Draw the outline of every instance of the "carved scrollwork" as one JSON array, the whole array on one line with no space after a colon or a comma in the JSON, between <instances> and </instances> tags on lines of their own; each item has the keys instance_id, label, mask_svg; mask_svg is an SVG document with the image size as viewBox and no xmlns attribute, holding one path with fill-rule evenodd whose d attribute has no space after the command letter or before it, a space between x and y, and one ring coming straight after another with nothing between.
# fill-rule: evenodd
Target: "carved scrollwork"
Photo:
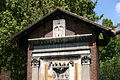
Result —
<instances>
[{"instance_id":1,"label":"carved scrollwork","mask_svg":"<svg viewBox=\"0 0 120 80\"><path fill-rule=\"evenodd\" d=\"M74 63L75 62L71 61L68 63L72 65L72 67L74 67Z\"/></svg>"},{"instance_id":2,"label":"carved scrollwork","mask_svg":"<svg viewBox=\"0 0 120 80\"><path fill-rule=\"evenodd\" d=\"M89 55L82 55L81 58L81 64L91 64L91 56Z\"/></svg>"}]
</instances>

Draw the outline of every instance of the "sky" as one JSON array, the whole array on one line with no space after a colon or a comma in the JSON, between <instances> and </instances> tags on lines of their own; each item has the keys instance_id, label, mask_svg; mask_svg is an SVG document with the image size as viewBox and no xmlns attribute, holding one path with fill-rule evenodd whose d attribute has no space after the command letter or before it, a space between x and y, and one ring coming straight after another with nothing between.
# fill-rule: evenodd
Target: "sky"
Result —
<instances>
[{"instance_id":1,"label":"sky","mask_svg":"<svg viewBox=\"0 0 120 80\"><path fill-rule=\"evenodd\" d=\"M95 11L98 15L103 14L104 14L103 18L101 19L106 18L111 19L113 22L115 26L117 23L120 23L120 0L99 0L95 9ZM101 21L98 22L101 24ZM93 1L94 1L95 0L93 0Z\"/></svg>"}]
</instances>

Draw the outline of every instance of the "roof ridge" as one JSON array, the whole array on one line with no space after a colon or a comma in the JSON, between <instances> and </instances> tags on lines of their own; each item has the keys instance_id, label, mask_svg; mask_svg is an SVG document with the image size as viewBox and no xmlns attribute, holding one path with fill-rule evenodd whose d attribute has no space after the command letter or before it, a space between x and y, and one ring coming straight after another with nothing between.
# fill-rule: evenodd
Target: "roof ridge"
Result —
<instances>
[{"instance_id":1,"label":"roof ridge","mask_svg":"<svg viewBox=\"0 0 120 80\"><path fill-rule=\"evenodd\" d=\"M36 25L41 22L43 21L48 17L53 14L57 11L59 11L74 17L84 21L95 26L97 26L102 29L108 31L113 35L116 35L112 32L114 31L110 31L113 29L110 29L110 28L97 23L94 21L87 19L89 18L84 18L84 17L77 14L61 8L60 7L56 7L56 9L55 9L41 18L41 19L27 27L27 28L19 32L13 36L13 40L14 39L19 36L19 35L23 33L27 30L29 30L32 26Z\"/></svg>"}]
</instances>

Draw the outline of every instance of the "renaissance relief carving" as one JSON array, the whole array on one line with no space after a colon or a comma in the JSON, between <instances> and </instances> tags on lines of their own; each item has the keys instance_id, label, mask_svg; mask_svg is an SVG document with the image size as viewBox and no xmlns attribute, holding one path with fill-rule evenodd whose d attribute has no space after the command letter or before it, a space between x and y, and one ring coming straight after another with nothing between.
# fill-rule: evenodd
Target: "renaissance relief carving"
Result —
<instances>
[{"instance_id":1,"label":"renaissance relief carving","mask_svg":"<svg viewBox=\"0 0 120 80\"><path fill-rule=\"evenodd\" d=\"M64 37L65 35L65 20L64 19L60 19L58 20L53 20L53 37Z\"/></svg>"},{"instance_id":2,"label":"renaissance relief carving","mask_svg":"<svg viewBox=\"0 0 120 80\"><path fill-rule=\"evenodd\" d=\"M67 62L63 62L65 61L61 62L50 62L49 65L49 71L51 68L52 76L52 80L62 80L60 79L65 80L69 80L70 76L70 66L73 67L74 66L74 62L73 61Z\"/></svg>"}]
</instances>

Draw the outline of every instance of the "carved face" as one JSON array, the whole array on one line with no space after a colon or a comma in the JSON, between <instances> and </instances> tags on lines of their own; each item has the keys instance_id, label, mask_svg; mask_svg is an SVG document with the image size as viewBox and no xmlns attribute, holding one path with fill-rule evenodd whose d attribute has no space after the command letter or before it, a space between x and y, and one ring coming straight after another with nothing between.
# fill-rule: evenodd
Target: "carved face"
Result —
<instances>
[{"instance_id":1,"label":"carved face","mask_svg":"<svg viewBox=\"0 0 120 80\"><path fill-rule=\"evenodd\" d=\"M54 20L53 23L53 37L61 37L65 36L65 20L63 19L59 19L61 20Z\"/></svg>"},{"instance_id":2,"label":"carved face","mask_svg":"<svg viewBox=\"0 0 120 80\"><path fill-rule=\"evenodd\" d=\"M55 37L62 37L63 33L64 33L64 29L63 26L57 25L59 26L57 26L54 28L55 32Z\"/></svg>"}]
</instances>

